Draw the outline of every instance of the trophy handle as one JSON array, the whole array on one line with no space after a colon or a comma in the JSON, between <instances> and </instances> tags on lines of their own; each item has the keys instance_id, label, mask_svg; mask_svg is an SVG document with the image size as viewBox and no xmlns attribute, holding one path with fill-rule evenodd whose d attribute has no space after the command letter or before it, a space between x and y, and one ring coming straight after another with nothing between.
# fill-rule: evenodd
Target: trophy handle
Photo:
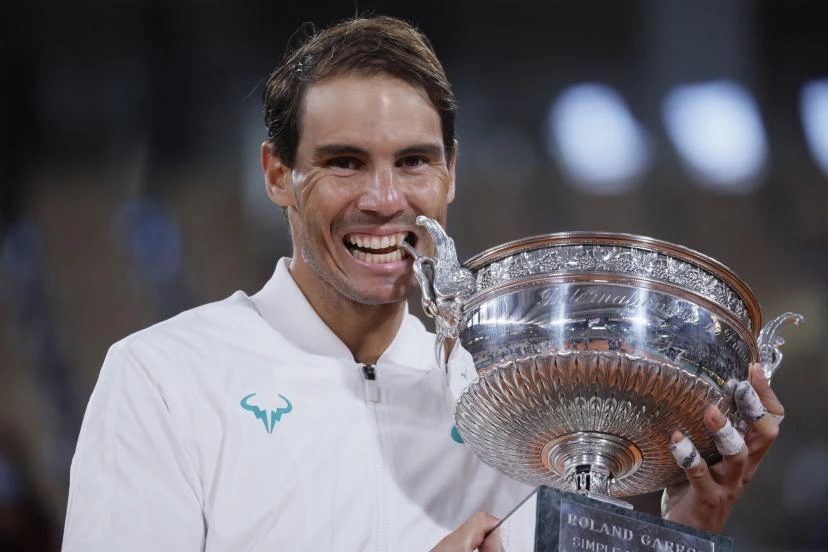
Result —
<instances>
[{"instance_id":1,"label":"trophy handle","mask_svg":"<svg viewBox=\"0 0 828 552\"><path fill-rule=\"evenodd\" d=\"M780 348L785 342L781 336L777 336L778 331L784 324L791 323L798 326L804 324L804 316L800 314L790 312L786 312L770 321L764 325L760 332L757 342L759 349L759 357L764 376L769 382L781 363L783 356Z\"/></svg>"},{"instance_id":2,"label":"trophy handle","mask_svg":"<svg viewBox=\"0 0 828 552\"><path fill-rule=\"evenodd\" d=\"M418 254L414 248L404 242L400 246L415 258L413 269L422 293L422 306L427 315L435 319L436 327L435 355L439 366L445 370L447 364L447 360L457 340L460 325L462 321L462 311L463 301L472 295L477 288L471 271L461 266L458 260L453 241L435 220L424 216L418 216L416 220L417 225L424 227L429 233L436 247L436 254L434 258Z\"/></svg>"}]
</instances>

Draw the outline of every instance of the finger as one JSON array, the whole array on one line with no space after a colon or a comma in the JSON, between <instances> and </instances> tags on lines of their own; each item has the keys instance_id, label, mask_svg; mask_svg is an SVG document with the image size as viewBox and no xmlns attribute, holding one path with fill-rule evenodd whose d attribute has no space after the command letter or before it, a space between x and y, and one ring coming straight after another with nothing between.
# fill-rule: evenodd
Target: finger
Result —
<instances>
[{"instance_id":1,"label":"finger","mask_svg":"<svg viewBox=\"0 0 828 552\"><path fill-rule=\"evenodd\" d=\"M776 420L778 425L781 420L784 416L784 408L771 387L769 382L765 377L760 364L755 362L750 367L748 380L756 392L764 406Z\"/></svg>"},{"instance_id":2,"label":"finger","mask_svg":"<svg viewBox=\"0 0 828 552\"><path fill-rule=\"evenodd\" d=\"M741 415L746 419L751 430L747 437L748 447L750 452L747 466L743 475L743 484L748 483L754 476L762 459L778 436L779 432L779 425L773 414L766 409L758 393L749 382L741 382L734 393L734 399ZM768 402L773 406L774 400L780 413L784 412L774 395ZM759 374L760 384L764 383L766 390L770 391L767 381Z\"/></svg>"},{"instance_id":3,"label":"finger","mask_svg":"<svg viewBox=\"0 0 828 552\"><path fill-rule=\"evenodd\" d=\"M680 432L674 432L671 438L670 450L679 466L686 470L694 468L698 466L702 460L700 455L690 439L686 437Z\"/></svg>"},{"instance_id":4,"label":"finger","mask_svg":"<svg viewBox=\"0 0 828 552\"><path fill-rule=\"evenodd\" d=\"M478 552L505 552L503 544L499 536L494 534L490 534L484 541L480 547L479 546Z\"/></svg>"},{"instance_id":5,"label":"finger","mask_svg":"<svg viewBox=\"0 0 828 552\"><path fill-rule=\"evenodd\" d=\"M742 486L748 458L749 451L742 435L721 412L717 407L711 405L704 413L704 424L710 433L716 447L722 457L722 461L711 469L714 480L718 483L732 489L737 489Z\"/></svg>"},{"instance_id":6,"label":"finger","mask_svg":"<svg viewBox=\"0 0 828 552\"><path fill-rule=\"evenodd\" d=\"M704 425L710 433L716 447L720 454L726 458L735 456L739 454L746 448L744 439L742 436L731 423L729 419L725 417L717 407L712 405L704 412Z\"/></svg>"},{"instance_id":7,"label":"finger","mask_svg":"<svg viewBox=\"0 0 828 552\"><path fill-rule=\"evenodd\" d=\"M471 552L479 548L483 542L486 536L497 524L499 520L490 514L482 512L478 512L463 524L456 530L443 539L433 548L431 552Z\"/></svg>"},{"instance_id":8,"label":"finger","mask_svg":"<svg viewBox=\"0 0 828 552\"><path fill-rule=\"evenodd\" d=\"M779 426L776 420L769 413L758 394L750 383L742 380L736 387L734 394L734 400L741 415L747 422L752 431L749 437L749 445L751 453L767 450L778 435Z\"/></svg>"},{"instance_id":9,"label":"finger","mask_svg":"<svg viewBox=\"0 0 828 552\"><path fill-rule=\"evenodd\" d=\"M701 456L691 440L680 432L676 431L671 435L670 449L677 463L684 470L690 484L698 493L708 496L713 496L717 490L717 484L713 479L706 462Z\"/></svg>"},{"instance_id":10,"label":"finger","mask_svg":"<svg viewBox=\"0 0 828 552\"><path fill-rule=\"evenodd\" d=\"M733 394L734 401L739 412L744 419L748 422L755 423L767 417L768 411L755 391L752 385L747 381L741 381L736 384Z\"/></svg>"},{"instance_id":11,"label":"finger","mask_svg":"<svg viewBox=\"0 0 828 552\"><path fill-rule=\"evenodd\" d=\"M481 546L489 532L493 530L499 522L499 519L488 513L482 512L478 512L463 525L468 527L469 532L468 534L469 538L466 542L469 550L474 550Z\"/></svg>"}]
</instances>

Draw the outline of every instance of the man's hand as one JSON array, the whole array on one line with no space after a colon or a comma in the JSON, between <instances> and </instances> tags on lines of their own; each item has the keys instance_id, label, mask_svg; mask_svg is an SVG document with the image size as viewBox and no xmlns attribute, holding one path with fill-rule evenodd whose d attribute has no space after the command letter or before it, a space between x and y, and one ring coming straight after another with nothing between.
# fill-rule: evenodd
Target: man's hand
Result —
<instances>
[{"instance_id":1,"label":"man's hand","mask_svg":"<svg viewBox=\"0 0 828 552\"><path fill-rule=\"evenodd\" d=\"M779 427L778 423L784 414L784 409L762 374L760 365L754 363L750 368L748 381L739 383L734 392L736 405L748 425L744 439L715 406L708 407L704 414L704 422L723 458L721 462L711 467L701 457L691 442L679 432L672 434L670 447L677 461L685 470L689 481L683 485L666 489L662 499L662 514L664 518L707 531L721 532L735 502L740 496L745 486L753 477L763 457L778 435Z\"/></svg>"},{"instance_id":2,"label":"man's hand","mask_svg":"<svg viewBox=\"0 0 828 552\"><path fill-rule=\"evenodd\" d=\"M499 548L493 539L486 539L486 534L496 526L499 520L490 514L479 511L456 530L445 537L433 548L430 552L472 552L479 549L480 552L497 552Z\"/></svg>"}]
</instances>

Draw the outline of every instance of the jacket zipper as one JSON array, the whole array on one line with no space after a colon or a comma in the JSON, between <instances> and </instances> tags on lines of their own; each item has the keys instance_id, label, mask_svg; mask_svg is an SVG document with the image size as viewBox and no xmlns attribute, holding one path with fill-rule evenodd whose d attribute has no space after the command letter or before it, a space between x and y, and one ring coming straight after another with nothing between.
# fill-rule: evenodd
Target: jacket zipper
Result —
<instances>
[{"instance_id":1,"label":"jacket zipper","mask_svg":"<svg viewBox=\"0 0 828 552\"><path fill-rule=\"evenodd\" d=\"M376 379L376 366L372 364L362 364L362 371L364 376L366 396L367 402L376 403L380 402L380 391Z\"/></svg>"},{"instance_id":2,"label":"jacket zipper","mask_svg":"<svg viewBox=\"0 0 828 552\"><path fill-rule=\"evenodd\" d=\"M383 461L382 443L379 418L377 410L380 399L380 390L376 378L376 366L372 364L362 364L361 368L363 376L366 400L366 405L369 411L369 416L372 420L375 438L375 446L374 450L375 464L377 471L377 502L378 540L378 550L383 551L388 550L388 522L387 501L385 496L386 490L384 482L385 474L385 467Z\"/></svg>"}]
</instances>

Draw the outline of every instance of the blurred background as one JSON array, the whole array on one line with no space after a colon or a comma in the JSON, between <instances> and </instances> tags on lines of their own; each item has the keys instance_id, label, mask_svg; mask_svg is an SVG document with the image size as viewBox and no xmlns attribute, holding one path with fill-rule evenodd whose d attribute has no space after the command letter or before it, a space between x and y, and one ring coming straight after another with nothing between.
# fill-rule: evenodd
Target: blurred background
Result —
<instances>
[{"instance_id":1,"label":"blurred background","mask_svg":"<svg viewBox=\"0 0 828 552\"><path fill-rule=\"evenodd\" d=\"M513 0L327 1L278 2L213 0L4 0L0 9L0 550L58 550L65 511L69 466L84 409L108 346L125 335L198 304L223 298L240 288L252 294L269 277L278 258L291 252L280 212L265 197L257 152L264 135L260 87L296 31L306 20L322 26L361 11L396 15L417 23L431 38L455 86L460 105L458 191L448 224L462 258L516 237L562 230L609 230L644 234L690 246L723 261L750 283L768 318L789 309L806 314L807 326L786 329L786 359L773 385L788 409L781 435L726 527L741 551L828 550L828 363L818 352L828 321L828 2L813 0L658 0L616 1Z\"/></svg>"}]
</instances>

